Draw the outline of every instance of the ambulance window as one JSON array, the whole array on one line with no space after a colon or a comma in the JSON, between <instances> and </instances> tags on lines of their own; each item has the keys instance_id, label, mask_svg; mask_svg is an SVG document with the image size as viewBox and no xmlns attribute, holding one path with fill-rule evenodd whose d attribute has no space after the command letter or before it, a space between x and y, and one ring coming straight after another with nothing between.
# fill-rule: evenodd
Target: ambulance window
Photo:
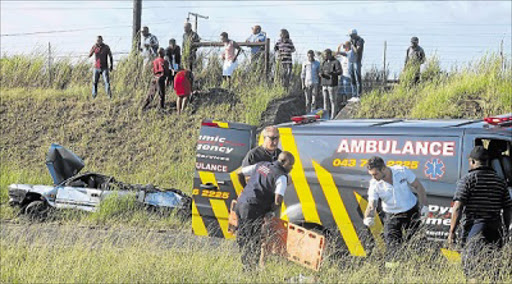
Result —
<instances>
[{"instance_id":1,"label":"ambulance window","mask_svg":"<svg viewBox=\"0 0 512 284\"><path fill-rule=\"evenodd\" d=\"M481 145L488 150L491 157L490 162L490 166L496 171L498 175L504 178L511 187L512 185L512 159L511 155L512 149L512 145L511 141L496 139L480 138L475 140L475 146Z\"/></svg>"},{"instance_id":2,"label":"ambulance window","mask_svg":"<svg viewBox=\"0 0 512 284\"><path fill-rule=\"evenodd\" d=\"M495 156L497 155L502 156L506 156L511 157L511 151L512 147L511 142L504 140L497 139L477 138L479 139L475 139L475 143L474 146L482 146L491 152L491 156Z\"/></svg>"}]
</instances>

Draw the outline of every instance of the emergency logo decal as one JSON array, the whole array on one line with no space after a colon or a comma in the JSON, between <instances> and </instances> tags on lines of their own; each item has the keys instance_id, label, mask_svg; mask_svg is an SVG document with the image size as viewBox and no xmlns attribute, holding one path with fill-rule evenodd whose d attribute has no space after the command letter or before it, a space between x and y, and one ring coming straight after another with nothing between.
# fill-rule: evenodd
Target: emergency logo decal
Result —
<instances>
[{"instance_id":1,"label":"emergency logo decal","mask_svg":"<svg viewBox=\"0 0 512 284\"><path fill-rule=\"evenodd\" d=\"M443 161L441 159L437 158L433 158L433 159L427 161L425 164L424 174L431 180L437 180L443 177L445 173L445 165Z\"/></svg>"}]
</instances>

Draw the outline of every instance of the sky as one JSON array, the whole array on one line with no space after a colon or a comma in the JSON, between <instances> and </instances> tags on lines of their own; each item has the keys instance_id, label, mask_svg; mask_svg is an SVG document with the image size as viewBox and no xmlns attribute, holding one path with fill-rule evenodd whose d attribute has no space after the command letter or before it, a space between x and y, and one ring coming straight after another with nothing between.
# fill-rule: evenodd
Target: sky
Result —
<instances>
[{"instance_id":1,"label":"sky","mask_svg":"<svg viewBox=\"0 0 512 284\"><path fill-rule=\"evenodd\" d=\"M204 41L218 41L220 32L226 31L234 41L244 41L251 34L251 26L259 24L270 39L272 46L278 38L280 29L287 28L297 50L294 59L303 61L308 50L322 51L327 48L336 49L338 45L348 39L347 32L354 27L365 40L365 49L363 61L363 71L373 67L383 68L384 41L387 43L386 58L391 74L397 74L403 67L405 52L412 36L417 36L428 57L437 56L445 69L474 61L488 52L498 52L502 41L505 54L509 56L512 52L512 1L153 1L143 0L142 25L147 25L152 33L158 37L161 46L167 46L169 38L175 38L180 45L184 23L189 12L200 13L210 19L199 19L198 32ZM97 35L101 35L113 51L115 59L121 57L130 51L133 1L0 1L1 16L1 52L2 56L38 51L47 52L49 42L52 47L52 54L57 57L82 58L86 56ZM205 53L215 49L204 49Z\"/></svg>"}]
</instances>

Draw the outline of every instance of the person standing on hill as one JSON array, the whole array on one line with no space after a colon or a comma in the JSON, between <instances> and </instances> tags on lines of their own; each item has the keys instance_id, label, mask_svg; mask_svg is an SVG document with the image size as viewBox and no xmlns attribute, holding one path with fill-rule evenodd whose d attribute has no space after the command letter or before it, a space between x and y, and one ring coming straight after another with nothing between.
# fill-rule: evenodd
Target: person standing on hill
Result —
<instances>
[{"instance_id":1,"label":"person standing on hill","mask_svg":"<svg viewBox=\"0 0 512 284\"><path fill-rule=\"evenodd\" d=\"M195 63L196 59L196 54L197 48L193 47L192 44L200 42L201 39L197 33L192 30L192 25L188 22L184 24L183 44L182 42L182 44L184 55L187 64L188 65L184 67L188 69L192 72L193 70L193 64Z\"/></svg>"},{"instance_id":2,"label":"person standing on hill","mask_svg":"<svg viewBox=\"0 0 512 284\"><path fill-rule=\"evenodd\" d=\"M316 98L318 94L319 81L319 77L320 63L315 59L315 55L313 50L309 50L307 54L308 59L302 66L301 76L302 88L303 92L304 90L306 109L306 113L311 112L316 108Z\"/></svg>"},{"instance_id":3,"label":"person standing on hill","mask_svg":"<svg viewBox=\"0 0 512 284\"><path fill-rule=\"evenodd\" d=\"M341 73L341 67L340 63L333 55L331 49L326 49L324 52L324 60L320 68L320 73L322 90L323 100L323 106L326 110L330 111L330 119L334 119L337 113L337 107L338 85L338 77Z\"/></svg>"},{"instance_id":4,"label":"person standing on hill","mask_svg":"<svg viewBox=\"0 0 512 284\"><path fill-rule=\"evenodd\" d=\"M259 25L255 25L252 29L252 35L247 38L246 42L251 43L265 42L266 38L266 34L265 33L261 31L261 26ZM253 63L257 62L259 58L261 58L262 52L263 54L264 48L261 46L254 46L252 47L251 48L251 62Z\"/></svg>"},{"instance_id":5,"label":"person standing on hill","mask_svg":"<svg viewBox=\"0 0 512 284\"><path fill-rule=\"evenodd\" d=\"M193 73L188 70L180 70L174 77L174 89L177 96L177 111L178 115L182 114L188 102L188 99L192 92L193 80Z\"/></svg>"},{"instance_id":6,"label":"person standing on hill","mask_svg":"<svg viewBox=\"0 0 512 284\"><path fill-rule=\"evenodd\" d=\"M222 71L223 69L223 79L228 82L228 88L230 88L231 82L231 77L238 64L237 59L238 55L240 54L241 50L240 46L234 41L229 39L228 33L222 31L220 38L224 45L224 51L222 55L222 59L224 60ZM237 51L235 55L235 50Z\"/></svg>"},{"instance_id":7,"label":"person standing on hill","mask_svg":"<svg viewBox=\"0 0 512 284\"><path fill-rule=\"evenodd\" d=\"M181 62L181 51L180 46L176 45L176 42L174 38L173 38L169 40L169 45L166 49L165 51L167 60L169 61L169 65L171 70L169 80L170 84L174 82L174 75L180 70Z\"/></svg>"},{"instance_id":8,"label":"person standing on hill","mask_svg":"<svg viewBox=\"0 0 512 284\"><path fill-rule=\"evenodd\" d=\"M411 46L407 49L406 54L405 64L405 68L413 68L415 75L414 82L415 84L419 82L421 73L421 66L425 61L426 57L423 48L419 46L419 37L411 37Z\"/></svg>"},{"instance_id":9,"label":"person standing on hill","mask_svg":"<svg viewBox=\"0 0 512 284\"><path fill-rule=\"evenodd\" d=\"M362 62L364 47L364 43L365 43L364 39L359 36L356 29L352 29L349 33L351 45L351 48L354 53L356 57L356 61L353 63L349 63L352 67L354 73L353 80L353 84L356 85L357 97L360 98L362 91Z\"/></svg>"},{"instance_id":10,"label":"person standing on hill","mask_svg":"<svg viewBox=\"0 0 512 284\"><path fill-rule=\"evenodd\" d=\"M159 44L157 37L149 32L149 28L145 25L141 30L142 37L140 51L142 51L142 53L143 57L147 60L154 58L158 56Z\"/></svg>"},{"instance_id":11,"label":"person standing on hill","mask_svg":"<svg viewBox=\"0 0 512 284\"><path fill-rule=\"evenodd\" d=\"M151 82L149 91L146 99L142 109L145 110L153 100L156 92L158 92L160 99L160 108L163 110L165 107L165 93L166 85L168 85L169 69L169 63L164 58L165 54L165 50L161 47L158 51L159 56L153 61L153 65L152 69L154 77Z\"/></svg>"},{"instance_id":12,"label":"person standing on hill","mask_svg":"<svg viewBox=\"0 0 512 284\"><path fill-rule=\"evenodd\" d=\"M292 59L292 53L296 51L293 43L290 37L288 30L282 28L280 34L280 39L276 43L274 49L278 54L277 59L278 57L278 62L280 70L281 81L284 87L288 89L292 73L293 62Z\"/></svg>"},{"instance_id":13,"label":"person standing on hill","mask_svg":"<svg viewBox=\"0 0 512 284\"><path fill-rule=\"evenodd\" d=\"M92 97L96 99L97 93L97 87L100 75L102 74L105 86L105 90L110 100L112 97L110 86L110 81L109 74L113 69L113 57L109 46L103 43L103 39L100 34L97 38L96 44L93 45L90 51L89 56L90 58L94 53L95 57L95 62L93 72L93 78Z\"/></svg>"},{"instance_id":14,"label":"person standing on hill","mask_svg":"<svg viewBox=\"0 0 512 284\"><path fill-rule=\"evenodd\" d=\"M288 174L292 169L295 162L294 156L289 152L283 151L278 157L277 161L273 162L260 162L256 164L241 168L238 172L251 177L238 198L235 210L238 218L238 224L237 243L242 254L241 259L244 271L250 271L254 269L257 264L261 254L261 248L262 226L265 218L268 213L272 213L278 210L282 203L288 183Z\"/></svg>"},{"instance_id":15,"label":"person standing on hill","mask_svg":"<svg viewBox=\"0 0 512 284\"><path fill-rule=\"evenodd\" d=\"M354 94L356 93L354 91L356 87L353 83L355 80L355 76L354 69L352 68L355 63L356 65L356 57L351 47L350 41L348 41L343 44L339 46L336 54L342 56L341 60L342 74L341 78L342 82L340 82L343 87L343 94L351 98L347 101L358 101L359 99ZM343 51L340 50L343 46Z\"/></svg>"},{"instance_id":16,"label":"person standing on hill","mask_svg":"<svg viewBox=\"0 0 512 284\"><path fill-rule=\"evenodd\" d=\"M462 233L460 237L464 249L462 261L465 275L469 279L476 280L478 270L482 271L492 269L492 262L480 259L484 249L497 250L503 246L507 230L511 230L512 216L512 198L507 188L506 181L497 174L488 164L490 157L489 152L482 146L475 146L469 156L470 169L468 174L458 181L452 209L451 223L448 238L448 244L454 244L456 237L455 233L463 214Z\"/></svg>"}]
</instances>

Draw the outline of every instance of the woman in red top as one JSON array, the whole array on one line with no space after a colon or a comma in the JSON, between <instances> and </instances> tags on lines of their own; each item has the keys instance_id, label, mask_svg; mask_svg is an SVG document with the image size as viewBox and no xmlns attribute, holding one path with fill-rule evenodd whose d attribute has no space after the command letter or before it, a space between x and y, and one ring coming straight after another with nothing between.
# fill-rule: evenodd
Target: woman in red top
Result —
<instances>
[{"instance_id":1,"label":"woman in red top","mask_svg":"<svg viewBox=\"0 0 512 284\"><path fill-rule=\"evenodd\" d=\"M177 100L177 106L178 116L182 113L188 101L188 98L192 91L193 75L191 71L187 70L181 70L174 76L174 89L178 97Z\"/></svg>"}]
</instances>

